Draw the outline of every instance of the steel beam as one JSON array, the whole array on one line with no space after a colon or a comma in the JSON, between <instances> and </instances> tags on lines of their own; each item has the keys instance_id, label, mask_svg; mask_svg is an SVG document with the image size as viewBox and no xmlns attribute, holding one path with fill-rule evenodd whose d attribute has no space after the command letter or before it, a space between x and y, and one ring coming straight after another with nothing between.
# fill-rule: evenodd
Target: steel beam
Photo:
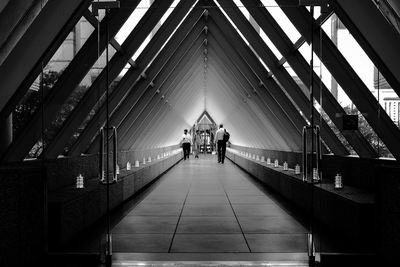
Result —
<instances>
[{"instance_id":1,"label":"steel beam","mask_svg":"<svg viewBox=\"0 0 400 267\"><path fill-rule=\"evenodd\" d=\"M310 67L304 58L297 49L294 49L293 45L285 33L274 19L269 13L267 9L254 8L254 3L261 4L261 1L257 0L242 0L243 3L252 16L285 58L301 80L310 89ZM323 108L335 125L340 129L342 123L340 117L336 116L336 114L347 114L344 110L322 82L316 73L313 70L313 84L314 88L320 88L321 92L318 90L314 90L315 99ZM359 131L343 131L342 133L353 148L360 157L376 157L376 152ZM324 101L320 102L321 97L320 92ZM309 94L309 89L304 93Z\"/></svg>"},{"instance_id":2,"label":"steel beam","mask_svg":"<svg viewBox=\"0 0 400 267\"><path fill-rule=\"evenodd\" d=\"M89 0L85 0L72 11L69 9L76 5L74 0L74 5L71 5L71 1L50 1L31 24L20 39L11 52L7 60L0 64L0 77L4 77L2 84L3 88L8 88L4 92L3 98L4 102L0 109L0 120L5 120L14 111L15 107L24 96L32 84L38 77L44 67L52 57L66 38L81 17L81 15L88 7L91 1ZM61 11L63 15L56 19L52 17ZM65 17L69 11L72 14L65 22ZM63 4L68 6L65 12L59 10L63 10Z\"/></svg>"},{"instance_id":3,"label":"steel beam","mask_svg":"<svg viewBox=\"0 0 400 267\"><path fill-rule=\"evenodd\" d=\"M341 0L331 0L330 3L335 12L347 28L379 70L392 87L399 97L400 95L400 68L398 67L400 60L400 55L399 51L400 43L400 35L392 25L390 25L372 1L355 0L351 1Z\"/></svg>"},{"instance_id":4,"label":"steel beam","mask_svg":"<svg viewBox=\"0 0 400 267\"><path fill-rule=\"evenodd\" d=\"M232 43L235 50L230 52L232 58L236 58L237 66L249 66L249 67L241 69L242 71L248 79L257 80L261 82L260 88L257 92L259 95L274 112L275 113L290 119L291 123L296 127L298 133L301 133L302 126L306 125L305 119L301 116L299 112L282 91L277 83L271 78L267 78L265 74L267 71L254 54L243 42L243 41L234 29L230 29L226 24L224 29L219 29L220 23L222 22L214 22L214 16L210 19L209 24L213 34L221 45L228 50ZM219 38L219 36L225 36L225 38Z\"/></svg>"},{"instance_id":5,"label":"steel beam","mask_svg":"<svg viewBox=\"0 0 400 267\"><path fill-rule=\"evenodd\" d=\"M98 58L98 51L92 47L98 47L103 52L108 41L105 35L105 21L103 21L101 26L100 39L99 47L98 44L98 32L94 31L57 81L56 83L43 101L44 112L42 112L42 107L39 107L23 130L21 135L17 136L3 157L6 161L15 161L22 160L40 137L42 130L42 126L46 128L52 122L61 106L77 86ZM117 33L119 29L134 10L134 5L130 8L123 8L110 11L110 24L109 31L111 36ZM131 1L124 1L121 6L124 7L124 3L133 2ZM138 3L140 0L132 0ZM81 117L87 114L80 114ZM44 116L42 119L42 113Z\"/></svg>"},{"instance_id":6,"label":"steel beam","mask_svg":"<svg viewBox=\"0 0 400 267\"><path fill-rule=\"evenodd\" d=\"M297 105L305 116L309 116L309 107L307 104L307 100L291 76L287 77L283 71L277 71L273 74L279 75L275 78L285 87L286 92ZM330 128L323 120L321 126L321 136L328 146L330 150L339 155L345 155L349 154L347 150ZM217 21L217 25L221 28L221 32L229 34L228 40L232 36L236 36L236 41L233 42L239 47L239 43L243 48L243 50L248 50L247 54L251 54L255 57L253 53L249 49L246 45L243 45L244 41L240 38L229 22L223 17L221 13L214 9L213 8L210 12L211 17ZM265 46L260 46L260 41L257 41L254 37L258 36L257 32L252 36L249 34L255 29L249 24L248 24L251 28L245 27L249 32L244 35L252 39L253 39L252 46L268 66L269 64L272 70L278 61L277 59L273 60L272 55L267 55L266 53L271 50ZM287 105L290 101L283 91L280 88L276 90L271 90L278 102ZM227 13L239 17L244 15L232 12L235 8L231 7L227 9ZM289 117L298 116L299 112L295 109L297 111L288 112ZM257 59L253 59L254 64L262 65ZM239 23L238 27L243 28L246 23ZM265 71L263 67L259 67L261 72L260 73L266 72ZM234 21L238 20L235 18L230 18ZM262 74L260 78L262 80L263 76ZM238 53L243 54L243 51Z\"/></svg>"},{"instance_id":7,"label":"steel beam","mask_svg":"<svg viewBox=\"0 0 400 267\"><path fill-rule=\"evenodd\" d=\"M239 56L235 53L234 49L227 46L230 43L226 41L226 44L223 48L218 45L223 42L217 40L216 38L214 43L213 41L213 29L211 29L209 38L211 42L210 46L215 47L216 53L224 56L213 59L217 61L222 61L221 69L224 67L230 71L233 80L237 80L238 85L248 83L248 86L244 85L243 88L249 87L249 84L253 88L250 92L246 91L246 94L250 95L251 97L257 104L272 123L273 127L276 127L288 144L291 143L291 147L298 149L294 151L298 151L301 146L301 132L293 125L285 112L281 109L279 105L270 98L265 96L265 94L259 94L258 85L258 80L250 75L247 76L243 73L248 73L252 70L244 70L245 67L249 68L244 61L239 59ZM227 54L224 53L225 50Z\"/></svg>"},{"instance_id":8,"label":"steel beam","mask_svg":"<svg viewBox=\"0 0 400 267\"><path fill-rule=\"evenodd\" d=\"M89 6L91 0L50 0L44 7L19 40L7 57L0 66L0 77L2 77L2 96L0 99L0 110L2 110L2 119L7 118L16 104L29 88L28 85L23 92L18 92L18 98L12 107L7 109L7 114L3 114L3 110L16 92L26 79L32 71L36 70L37 74L29 85L36 79L40 71L45 58L49 61L50 57L46 55L47 51L51 48L54 42L61 44L72 28L80 18L80 14ZM64 33L61 39L59 38L62 31Z\"/></svg>"},{"instance_id":9,"label":"steel beam","mask_svg":"<svg viewBox=\"0 0 400 267\"><path fill-rule=\"evenodd\" d=\"M0 25L2 25L2 30L0 33L0 66L3 62L23 35L40 12L45 4L47 3L47 0L36 1L32 0L14 0L9 2L5 5L4 10L0 10Z\"/></svg>"},{"instance_id":10,"label":"steel beam","mask_svg":"<svg viewBox=\"0 0 400 267\"><path fill-rule=\"evenodd\" d=\"M45 158L52 158L57 157L65 145L84 120L89 113L98 101L96 96L103 95L107 88L123 69L129 60L158 22L169 7L173 0L163 1L158 0L157 2L153 3L152 8L146 13L126 39L122 46L123 53L116 53L111 59L109 63L109 71L108 75L109 79L109 85L106 84L106 78L107 74L106 68L104 68L80 101L51 142L47 147L45 151Z\"/></svg>"},{"instance_id":11,"label":"steel beam","mask_svg":"<svg viewBox=\"0 0 400 267\"><path fill-rule=\"evenodd\" d=\"M237 81L234 82L234 76L230 77L220 68L215 69L211 65L210 68L217 77L222 80L221 82L225 91L240 91L236 93L236 98L246 112L248 120L254 122L252 131L259 136L257 139L265 144L267 139L270 147L279 147L283 150L288 150L288 148L292 151L298 151L301 145L296 145L296 140L301 141L301 135L296 138L288 138L286 132L277 124L275 116L270 113L266 112L266 108L260 104L261 100L257 97L249 98L244 94L238 96L238 95L242 89L238 88L241 84ZM262 116L259 116L254 110L254 108L258 108ZM217 60L218 56L217 56L209 61ZM212 50L208 54L213 55ZM246 98L246 102L242 101ZM285 132L285 134L281 133Z\"/></svg>"},{"instance_id":12,"label":"steel beam","mask_svg":"<svg viewBox=\"0 0 400 267\"><path fill-rule=\"evenodd\" d=\"M178 37L183 39L181 45L173 46L169 43L163 53L159 54L147 70L148 79L146 80L142 79L136 88L132 89L131 94L126 97L124 101L112 115L110 119L111 123L119 129L120 133L124 131L124 127L128 127L127 123L132 123L151 99L154 94L157 94L157 89L149 85L153 82L157 84L164 80L167 73L161 71L164 69L169 69L176 64L191 46L196 45L200 45L202 41L201 37L204 27L202 23L197 22L194 29L196 34L190 35L185 38L185 36ZM93 154L97 146L97 138L90 146L88 152Z\"/></svg>"},{"instance_id":13,"label":"steel beam","mask_svg":"<svg viewBox=\"0 0 400 267\"><path fill-rule=\"evenodd\" d=\"M121 117L124 112L117 111L117 108L122 101L126 98L139 99L145 90L145 86L141 92L132 89L140 75L155 56L164 42L164 34L169 37L169 26L166 30L164 25L157 33L139 56L136 63L137 67L136 69L129 69L128 71L123 77L115 89L110 95L109 107L111 111L111 125L119 125L117 118L119 113ZM104 103L102 106L92 119L86 126L84 130L80 135L78 139L71 148L71 155L78 155L81 153L85 152L90 143L91 139L98 133L98 124L103 125L106 118L106 111ZM200 9L194 9L185 19L185 20L163 49L159 58L163 55L164 61L167 60L168 51L176 48L193 25L200 19L202 12ZM164 65L163 61L155 60L159 64ZM166 21L165 25L169 25L168 21Z\"/></svg>"},{"instance_id":14,"label":"steel beam","mask_svg":"<svg viewBox=\"0 0 400 267\"><path fill-rule=\"evenodd\" d=\"M366 114L365 118L374 130L386 145L396 159L400 159L400 131L385 112L381 112L379 117L376 108L380 105L371 92L351 67L350 65L330 39L323 31L320 31L318 26L314 24L314 52L319 56L322 50L324 53L320 59L353 102L361 113ZM311 40L311 14L303 7L294 8L282 7L282 9L298 30L310 43ZM277 4L288 0L277 0ZM292 1L294 4L296 1Z\"/></svg>"},{"instance_id":15,"label":"steel beam","mask_svg":"<svg viewBox=\"0 0 400 267\"><path fill-rule=\"evenodd\" d=\"M88 10L86 10L83 15L92 26L97 30L98 30L98 21L96 17ZM119 43L114 39L116 38L111 38L110 43L114 49L118 52L123 53L122 48ZM134 62L132 58L127 62L133 67L136 67L136 63Z\"/></svg>"},{"instance_id":16,"label":"steel beam","mask_svg":"<svg viewBox=\"0 0 400 267\"><path fill-rule=\"evenodd\" d=\"M175 126L174 128L178 127L179 123L183 118L180 120L177 119L182 116L174 112L174 108L170 102L167 103L163 102L159 102L158 108L153 109L151 114L149 114L148 119L143 125L135 139L133 143L128 145L129 149L136 149L139 144L144 148L146 144L142 143L147 143L156 136L164 135L168 134L164 130L171 127L170 122L175 120ZM194 84L196 79L191 78L191 79L180 80L184 84L179 87L189 88ZM180 135L175 136L178 144ZM192 68L198 66L192 65ZM154 131L155 127L158 131ZM163 131L158 130L163 128ZM177 87L173 90L176 90L178 87ZM181 125L185 123L180 123ZM184 128L177 128L180 129Z\"/></svg>"},{"instance_id":17,"label":"steel beam","mask_svg":"<svg viewBox=\"0 0 400 267\"><path fill-rule=\"evenodd\" d=\"M120 83L114 92L129 92L119 106L111 105L114 110L110 119L110 124L118 127L129 113L133 112L132 109L144 94L148 92L147 88L155 76L159 73L160 69L170 60L171 55L176 52L182 53L178 51L179 47L183 51L201 34L204 29L204 24L200 22L200 17L203 10L193 9L193 14L189 14L186 20L181 25L163 49L152 62L150 66L146 70L147 76L149 77L146 82L143 77L136 85L135 82L137 78L133 72L129 71L125 74L129 82ZM90 146L87 152L94 153L94 147L97 147L97 137L94 142ZM92 132L86 135L90 138L93 137L97 130L98 129L92 127L88 129ZM145 61L137 64L146 68L152 57ZM99 121L103 122L105 120L101 118L94 120L94 122ZM194 35L187 36L189 31L193 31ZM116 96L115 98L117 102L120 98ZM86 141L91 141L86 136ZM85 141L80 142L85 145ZM146 49L142 52L146 53ZM113 103L114 99L110 102Z\"/></svg>"},{"instance_id":18,"label":"steel beam","mask_svg":"<svg viewBox=\"0 0 400 267\"><path fill-rule=\"evenodd\" d=\"M163 102L168 99L171 89L171 85L172 83L183 79L181 70L188 70L197 56L199 59L202 54L202 45L196 42L194 46L183 54L176 63L174 62L168 66L163 67L162 71L166 74L164 79L158 79L159 81L155 83L153 90L160 90L159 94L152 93L150 101L148 103L142 102L142 107L138 106L136 110L139 114L135 117L130 117L125 119L123 124L118 129L120 132L120 137L119 141L123 149L129 149L129 144L133 144L138 131L142 131L143 125L147 125L150 117L149 115L156 105ZM180 62L186 62L182 67ZM179 65L183 68L178 69ZM169 79L169 77L173 77L173 79ZM164 95L164 98L160 97Z\"/></svg>"}]
</instances>

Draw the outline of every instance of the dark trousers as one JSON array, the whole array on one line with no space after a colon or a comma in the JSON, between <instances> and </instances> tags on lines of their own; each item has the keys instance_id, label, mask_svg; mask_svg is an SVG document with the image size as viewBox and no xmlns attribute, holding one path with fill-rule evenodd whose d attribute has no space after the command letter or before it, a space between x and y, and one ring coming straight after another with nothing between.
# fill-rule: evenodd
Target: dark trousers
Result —
<instances>
[{"instance_id":1,"label":"dark trousers","mask_svg":"<svg viewBox=\"0 0 400 267\"><path fill-rule=\"evenodd\" d=\"M218 140L217 145L218 158L218 162L224 163L226 148L226 142L225 142L222 140Z\"/></svg>"},{"instance_id":2,"label":"dark trousers","mask_svg":"<svg viewBox=\"0 0 400 267\"><path fill-rule=\"evenodd\" d=\"M190 147L190 143L183 143L182 145L184 157L184 160L186 160L186 158L189 159Z\"/></svg>"}]
</instances>

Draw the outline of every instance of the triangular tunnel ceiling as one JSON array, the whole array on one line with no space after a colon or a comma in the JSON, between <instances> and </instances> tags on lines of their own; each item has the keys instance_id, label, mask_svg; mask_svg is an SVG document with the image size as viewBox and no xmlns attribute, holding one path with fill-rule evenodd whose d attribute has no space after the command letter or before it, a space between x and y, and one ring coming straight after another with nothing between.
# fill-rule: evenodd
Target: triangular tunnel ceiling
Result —
<instances>
[{"instance_id":1,"label":"triangular tunnel ceiling","mask_svg":"<svg viewBox=\"0 0 400 267\"><path fill-rule=\"evenodd\" d=\"M66 36L82 15L92 24L93 31L46 95L42 108L38 107L33 115L3 154L3 159L10 161L24 159L42 137L42 126L49 128L61 106L79 85L106 47L107 36L105 24L108 20L109 42L115 51L109 60L109 74L107 78L104 62L97 75L82 94L80 100L44 146L44 157L54 158L61 154L72 155L97 152L98 128L104 126L106 106L103 99L107 81L111 84L109 108L110 112L110 124L117 127L119 150L155 148L177 144L184 129L189 128L206 113L217 124L222 123L231 132L231 143L238 145L285 151L300 151L302 142L302 127L307 124L311 111L308 97L310 81L309 64L295 47L310 41L310 24L306 19L311 16L305 7L298 6L298 1L277 0L275 5L290 6L282 9L303 36L294 45L260 1L242 0L240 4L247 8L254 21L249 21L233 0L172 1L168 0L155 0L121 45L113 38L141 1L121 0L119 9L111 9L107 19L102 18L100 24L89 10L90 2L82 0L71 12L72 16L59 23ZM395 157L399 158L400 135L398 129L384 112L378 119L372 106L378 103L368 89L359 82L353 70L323 31L318 31L316 53L321 49L330 51L322 61L345 90L359 111L370 114L366 118L371 126L380 136ZM322 106L329 120L318 120L325 151L347 156L352 151L362 157L376 157L376 152L359 131L341 132L351 148L345 146L331 126L340 127L340 118L336 115L346 113L315 73L313 85L321 90L314 96L317 103L323 98ZM32 59L32 68L22 83L13 85L1 103L1 119L5 120L40 72L37 59ZM279 59L256 29L264 31L284 57ZM329 9L314 22L316 29L334 10ZM149 35L150 41L133 61L132 57ZM5 68L14 55L11 51L0 70L1 74L7 73ZM297 82L283 65L289 63L296 74ZM42 54L49 59L50 48L56 44L56 38ZM163 17L169 9L171 13L167 18ZM342 68L346 74L341 73L337 68ZM49 11L53 3L49 0ZM46 5L41 12L47 12ZM314 114L320 114L315 107ZM14 50L18 52L18 42ZM388 77L391 70L387 67Z\"/></svg>"}]
</instances>

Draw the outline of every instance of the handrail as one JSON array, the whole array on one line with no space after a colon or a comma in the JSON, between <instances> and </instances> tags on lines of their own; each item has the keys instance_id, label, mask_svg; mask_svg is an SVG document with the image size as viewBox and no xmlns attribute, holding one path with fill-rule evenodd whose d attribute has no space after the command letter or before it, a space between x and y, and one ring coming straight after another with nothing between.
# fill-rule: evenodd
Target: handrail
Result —
<instances>
[{"instance_id":1,"label":"handrail","mask_svg":"<svg viewBox=\"0 0 400 267\"><path fill-rule=\"evenodd\" d=\"M318 125L317 125L312 126L308 125L303 127L302 138L303 136L303 152L302 156L303 162L303 181L308 181L308 159L307 154L308 146L307 144L308 132L311 131L311 134L315 134L316 138L315 137L316 147L316 161L315 168L318 175L317 178L312 177L309 181L315 182L319 182L320 180L320 161L322 158L321 148L320 129ZM311 151L311 160L313 160L314 151Z\"/></svg>"},{"instance_id":2,"label":"handrail","mask_svg":"<svg viewBox=\"0 0 400 267\"><path fill-rule=\"evenodd\" d=\"M117 181L118 176L117 169L117 130L115 126L109 128L103 127L100 130L100 146L99 151L100 155L99 162L99 182L102 184L109 184L116 183ZM104 131L107 130L113 130L113 178L111 182L105 179L104 160L104 152L105 136ZM108 145L108 143L105 144ZM108 173L107 176L108 178Z\"/></svg>"}]
</instances>

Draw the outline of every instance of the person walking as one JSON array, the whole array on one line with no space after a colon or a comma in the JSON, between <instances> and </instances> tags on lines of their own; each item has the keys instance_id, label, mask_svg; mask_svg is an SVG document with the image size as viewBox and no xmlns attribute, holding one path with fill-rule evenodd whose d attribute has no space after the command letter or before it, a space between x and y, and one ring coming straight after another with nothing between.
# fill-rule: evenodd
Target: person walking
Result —
<instances>
[{"instance_id":1,"label":"person walking","mask_svg":"<svg viewBox=\"0 0 400 267\"><path fill-rule=\"evenodd\" d=\"M184 160L189 159L190 148L191 144L191 137L189 133L188 135L188 130L186 129L184 129L184 134L183 134L181 142L184 156Z\"/></svg>"},{"instance_id":2,"label":"person walking","mask_svg":"<svg viewBox=\"0 0 400 267\"><path fill-rule=\"evenodd\" d=\"M220 123L219 128L216 132L216 136L215 137L217 149L218 157L218 163L224 164L225 155L226 149L226 142L224 139L224 135L226 131L224 127L223 129L223 124L221 124Z\"/></svg>"},{"instance_id":3,"label":"person walking","mask_svg":"<svg viewBox=\"0 0 400 267\"><path fill-rule=\"evenodd\" d=\"M201 141L201 136L200 138L199 130L197 130L194 135L193 144L193 153L194 151L195 158L199 158L199 153Z\"/></svg>"}]
</instances>

